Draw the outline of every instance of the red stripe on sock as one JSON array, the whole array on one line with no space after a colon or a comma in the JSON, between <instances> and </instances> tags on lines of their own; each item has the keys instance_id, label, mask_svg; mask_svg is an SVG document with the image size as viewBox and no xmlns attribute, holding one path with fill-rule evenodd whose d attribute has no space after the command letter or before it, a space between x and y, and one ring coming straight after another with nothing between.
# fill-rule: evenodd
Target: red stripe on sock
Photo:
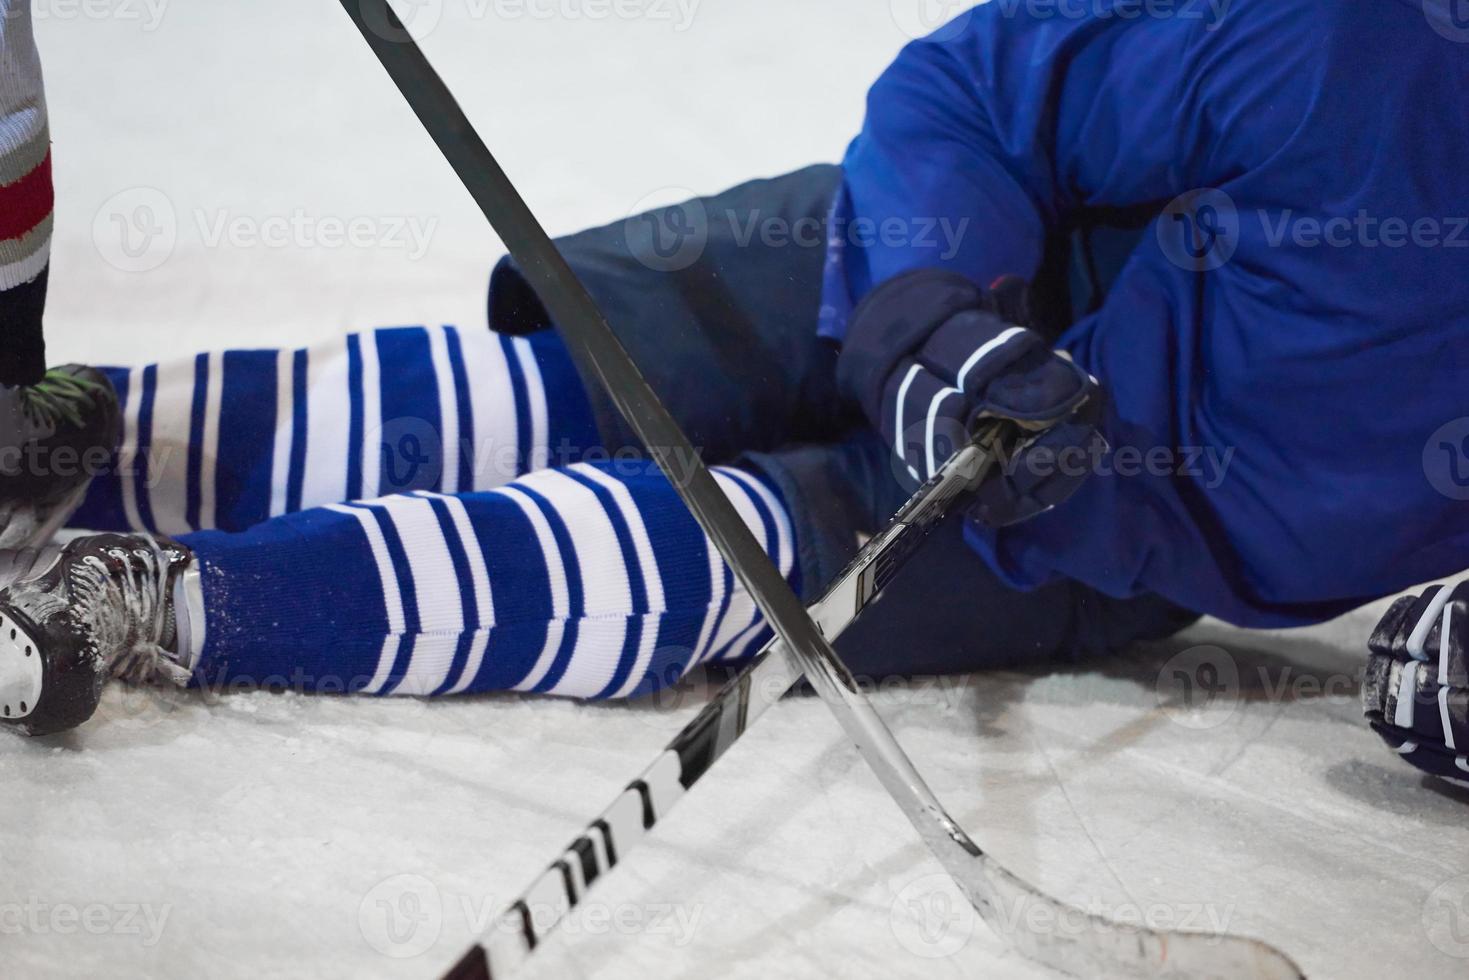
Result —
<instances>
[{"instance_id":1,"label":"red stripe on sock","mask_svg":"<svg viewBox=\"0 0 1469 980\"><path fill-rule=\"evenodd\" d=\"M0 187L0 239L13 239L21 237L35 228L51 213L54 205L54 192L52 180L51 156L50 151L39 165L17 181Z\"/></svg>"}]
</instances>

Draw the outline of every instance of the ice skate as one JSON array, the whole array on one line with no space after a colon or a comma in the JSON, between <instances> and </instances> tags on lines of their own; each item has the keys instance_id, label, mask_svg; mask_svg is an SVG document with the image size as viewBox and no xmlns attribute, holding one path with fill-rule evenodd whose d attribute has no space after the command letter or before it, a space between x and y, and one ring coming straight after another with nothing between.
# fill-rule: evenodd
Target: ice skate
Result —
<instances>
[{"instance_id":1,"label":"ice skate","mask_svg":"<svg viewBox=\"0 0 1469 980\"><path fill-rule=\"evenodd\" d=\"M78 508L95 474L108 463L120 438L121 422L116 392L104 374L89 366L69 365L51 370L35 385L0 390L0 549L20 549L44 545Z\"/></svg>"},{"instance_id":2,"label":"ice skate","mask_svg":"<svg viewBox=\"0 0 1469 980\"><path fill-rule=\"evenodd\" d=\"M28 735L54 734L83 724L96 710L103 686L111 676L135 681L165 680L183 684L190 676L177 631L175 596L195 562L189 549L162 536L103 534L78 539L63 548L50 566L0 591L0 723Z\"/></svg>"}]
</instances>

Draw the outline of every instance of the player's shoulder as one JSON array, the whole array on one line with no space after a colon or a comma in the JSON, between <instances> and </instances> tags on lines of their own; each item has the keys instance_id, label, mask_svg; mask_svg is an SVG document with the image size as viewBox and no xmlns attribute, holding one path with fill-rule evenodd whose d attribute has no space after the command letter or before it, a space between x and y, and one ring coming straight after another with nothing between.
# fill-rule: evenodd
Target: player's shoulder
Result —
<instances>
[{"instance_id":1,"label":"player's shoulder","mask_svg":"<svg viewBox=\"0 0 1469 980\"><path fill-rule=\"evenodd\" d=\"M1275 171L1285 166L1319 172L1325 160L1347 153L1369 164L1380 143L1397 143L1401 130L1434 115L1440 128L1460 126L1456 92L1469 80L1469 43L1452 43L1436 30L1424 12L1435 0L1177 0L1217 4L1209 18L1190 33L1179 109L1192 133L1193 145L1207 148L1198 181L1223 180L1262 169Z\"/></svg>"}]
</instances>

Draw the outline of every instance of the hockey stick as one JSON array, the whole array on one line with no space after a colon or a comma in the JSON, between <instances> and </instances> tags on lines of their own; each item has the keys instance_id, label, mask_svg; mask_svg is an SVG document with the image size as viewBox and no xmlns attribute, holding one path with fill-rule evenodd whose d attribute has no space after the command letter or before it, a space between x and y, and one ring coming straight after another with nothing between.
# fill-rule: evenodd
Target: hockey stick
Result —
<instances>
[{"instance_id":1,"label":"hockey stick","mask_svg":"<svg viewBox=\"0 0 1469 980\"><path fill-rule=\"evenodd\" d=\"M343 7L514 257L582 365L591 370L673 484L681 498L751 596L797 666L829 706L870 767L978 912L1024 953L1074 975L1119 974L1150 977L1179 969L1178 947L1210 954L1183 965L1190 976L1298 977L1300 973L1284 956L1253 940L1205 937L1187 943L1182 935L1122 929L1102 919L1073 911L1094 926L1069 933L1035 931L1022 906L1035 900L1064 909L1009 874L987 857L948 816L764 551L723 494L681 430L647 384L590 297L525 204L450 93L385 0L342 0ZM468 976L489 976L489 963L484 957L467 961ZM1007 916L1023 928L1006 929Z\"/></svg>"},{"instance_id":2,"label":"hockey stick","mask_svg":"<svg viewBox=\"0 0 1469 980\"><path fill-rule=\"evenodd\" d=\"M777 637L720 690L651 763L493 923L489 932L445 975L444 980L487 980L512 976L541 943L585 899L596 882L626 856L762 715L800 680L804 671ZM1255 939L1195 932L1169 933L1120 925L1057 901L1016 878L976 849L973 858L990 880L992 906L979 906L988 924L1034 958L1076 976L1126 975L1137 976L1300 978L1302 973L1284 954ZM960 496L977 486L996 458L1002 432L992 427L950 460L854 558L809 611L827 637L834 641L878 595ZM1058 932L1046 938L1018 932L1031 916L1082 936ZM1002 915L989 914L985 909L1003 909Z\"/></svg>"},{"instance_id":3,"label":"hockey stick","mask_svg":"<svg viewBox=\"0 0 1469 980\"><path fill-rule=\"evenodd\" d=\"M577 907L595 881L624 858L762 714L800 681L803 671L780 639L773 639L696 715L653 762L496 921L481 945L474 946L446 976L446 980L474 980L512 975L543 939ZM976 487L994 461L999 428L992 427L972 445L960 451L908 501L885 530L868 542L809 610L827 637L834 641L876 597L960 495Z\"/></svg>"}]
</instances>

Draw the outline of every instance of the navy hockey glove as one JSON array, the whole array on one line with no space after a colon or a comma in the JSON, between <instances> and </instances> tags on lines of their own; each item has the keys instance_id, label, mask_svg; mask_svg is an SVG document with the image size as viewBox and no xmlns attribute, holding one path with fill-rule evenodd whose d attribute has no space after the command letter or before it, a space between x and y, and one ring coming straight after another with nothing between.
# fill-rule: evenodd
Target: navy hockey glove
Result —
<instances>
[{"instance_id":1,"label":"navy hockey glove","mask_svg":"<svg viewBox=\"0 0 1469 980\"><path fill-rule=\"evenodd\" d=\"M1469 648L1469 581L1452 588L1434 585L1417 597L1398 598L1378 625L1369 642L1370 655L1362 692L1364 711L1373 729L1410 764L1435 775L1469 782L1469 668L1465 661Z\"/></svg>"},{"instance_id":2,"label":"navy hockey glove","mask_svg":"<svg viewBox=\"0 0 1469 980\"><path fill-rule=\"evenodd\" d=\"M1083 481L1093 455L1106 448L1095 426L1101 392L1095 380L1025 326L1024 282L1008 276L985 292L959 273L927 268L900 275L877 288L854 310L838 364L838 380L844 392L859 403L898 457L900 474L915 485L930 476L967 441L981 418L1009 419L1033 435L981 488L971 514L990 526L1003 526L1030 517L1065 500Z\"/></svg>"}]
</instances>

